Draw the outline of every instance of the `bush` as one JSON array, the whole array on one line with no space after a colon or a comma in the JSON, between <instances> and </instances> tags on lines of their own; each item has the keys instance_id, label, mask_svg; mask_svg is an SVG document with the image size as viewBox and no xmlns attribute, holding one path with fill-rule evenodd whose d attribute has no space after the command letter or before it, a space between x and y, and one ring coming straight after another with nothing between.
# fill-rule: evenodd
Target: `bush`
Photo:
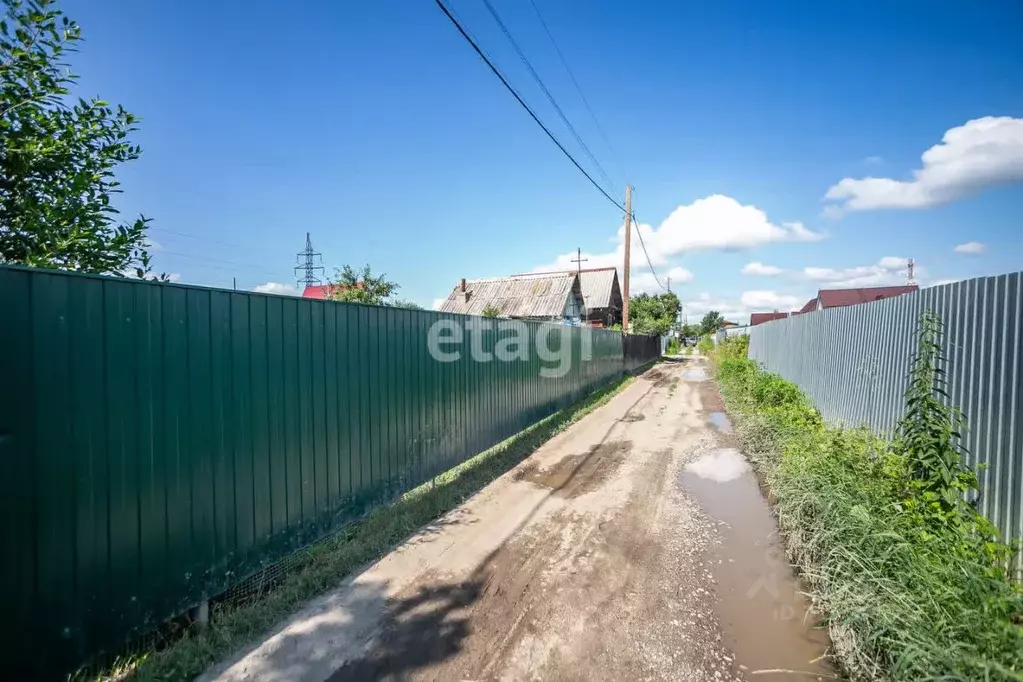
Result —
<instances>
[{"instance_id":1,"label":"bush","mask_svg":"<svg viewBox=\"0 0 1023 682\"><path fill-rule=\"evenodd\" d=\"M669 342L666 350L666 354L671 355L676 355L680 353L681 349L681 344L677 338L672 338Z\"/></svg>"},{"instance_id":2,"label":"bush","mask_svg":"<svg viewBox=\"0 0 1023 682\"><path fill-rule=\"evenodd\" d=\"M715 346L711 336L705 336L697 343L697 348L700 354L704 356L710 356L713 354Z\"/></svg>"},{"instance_id":3,"label":"bush","mask_svg":"<svg viewBox=\"0 0 1023 682\"><path fill-rule=\"evenodd\" d=\"M791 560L799 570L819 612L828 618L836 658L851 678L861 680L886 679L1023 680L1023 590L1012 581L1011 548L999 540L992 525L963 499L976 488L976 477L956 454L954 461L949 454L959 416L929 402L941 387L937 321L926 316L921 322L921 348L915 359L913 381L907 397L914 400L893 441L886 441L862 429L833 428L825 425L807 397L794 385L760 370L753 362L718 352L716 372L744 449L750 454L776 501L776 512Z\"/></svg>"}]
</instances>

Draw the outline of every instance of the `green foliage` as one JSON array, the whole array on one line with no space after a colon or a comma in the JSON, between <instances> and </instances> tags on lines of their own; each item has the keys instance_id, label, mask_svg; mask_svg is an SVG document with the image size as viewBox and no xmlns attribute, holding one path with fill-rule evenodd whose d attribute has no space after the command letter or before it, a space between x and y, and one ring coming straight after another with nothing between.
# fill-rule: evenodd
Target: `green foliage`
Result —
<instances>
[{"instance_id":1,"label":"green foliage","mask_svg":"<svg viewBox=\"0 0 1023 682\"><path fill-rule=\"evenodd\" d=\"M54 8L54 0L2 0L4 10L0 30L0 262L109 274L132 273L142 278L151 269L145 234L149 220L144 217L119 225L110 195L120 191L112 170L119 164L137 159L142 150L128 141L138 119L120 106L114 107L101 100L69 99L70 88L77 80L65 60L82 38L79 26Z\"/></svg>"},{"instance_id":2,"label":"green foliage","mask_svg":"<svg viewBox=\"0 0 1023 682\"><path fill-rule=\"evenodd\" d=\"M492 318L496 318L500 316L500 310L496 307L491 305L487 305L481 313L483 317Z\"/></svg>"},{"instance_id":3,"label":"green foliage","mask_svg":"<svg viewBox=\"0 0 1023 682\"><path fill-rule=\"evenodd\" d=\"M424 308L416 303L408 300L396 299L386 304L392 307L409 309L414 310L424 310Z\"/></svg>"},{"instance_id":4,"label":"green foliage","mask_svg":"<svg viewBox=\"0 0 1023 682\"><path fill-rule=\"evenodd\" d=\"M670 339L666 351L666 355L678 355L681 350L681 344L677 338L674 337Z\"/></svg>"},{"instance_id":5,"label":"green foliage","mask_svg":"<svg viewBox=\"0 0 1023 682\"><path fill-rule=\"evenodd\" d=\"M386 275L373 275L370 265L365 265L359 273L348 264L335 270L335 278L329 282L328 296L332 300L343 302L376 305L394 305L397 301L392 301L390 297L400 288L397 284L386 279Z\"/></svg>"},{"instance_id":6,"label":"green foliage","mask_svg":"<svg viewBox=\"0 0 1023 682\"><path fill-rule=\"evenodd\" d=\"M673 293L665 293L657 295L641 294L630 298L630 321L629 331L634 334L661 335L667 334L674 325L681 308L678 297Z\"/></svg>"},{"instance_id":7,"label":"green foliage","mask_svg":"<svg viewBox=\"0 0 1023 682\"><path fill-rule=\"evenodd\" d=\"M703 317L699 326L701 334L712 334L722 327L724 324L724 319L718 311L710 311Z\"/></svg>"},{"instance_id":8,"label":"green foliage","mask_svg":"<svg viewBox=\"0 0 1023 682\"><path fill-rule=\"evenodd\" d=\"M682 337L687 339L700 337L701 331L699 325L686 324L681 327L681 333Z\"/></svg>"},{"instance_id":9,"label":"green foliage","mask_svg":"<svg viewBox=\"0 0 1023 682\"><path fill-rule=\"evenodd\" d=\"M697 349L701 355L709 357L713 354L715 346L711 336L705 336L697 343Z\"/></svg>"},{"instance_id":10,"label":"green foliage","mask_svg":"<svg viewBox=\"0 0 1023 682\"><path fill-rule=\"evenodd\" d=\"M761 370L750 360L717 353L716 373L744 450L752 457L776 502L776 513L792 563L799 568L816 609L828 618L834 650L845 673L853 680L1023 680L1023 591L1012 579L1008 561L1013 549L998 540L993 527L957 494L974 488L975 478L953 449L954 429L962 420L938 402L942 364L937 321L928 315L921 323L920 348L914 361L913 382L907 393L907 411L897 438L889 443L865 430L833 428L825 425L811 402L792 384Z\"/></svg>"},{"instance_id":11,"label":"green foliage","mask_svg":"<svg viewBox=\"0 0 1023 682\"><path fill-rule=\"evenodd\" d=\"M724 359L744 359L748 356L749 336L744 334L736 336L728 337L721 343L717 347L714 351L714 357L719 360Z\"/></svg>"}]
</instances>

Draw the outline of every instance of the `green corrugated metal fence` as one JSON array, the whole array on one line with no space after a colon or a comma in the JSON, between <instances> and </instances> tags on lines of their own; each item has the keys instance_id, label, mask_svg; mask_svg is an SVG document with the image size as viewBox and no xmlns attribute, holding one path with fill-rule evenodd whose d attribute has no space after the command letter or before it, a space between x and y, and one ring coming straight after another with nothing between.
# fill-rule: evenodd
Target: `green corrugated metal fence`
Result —
<instances>
[{"instance_id":1,"label":"green corrugated metal fence","mask_svg":"<svg viewBox=\"0 0 1023 682\"><path fill-rule=\"evenodd\" d=\"M444 347L462 352L458 360L440 363L429 353L430 326L444 318L463 326L483 324L478 318L7 267L0 267L0 377L0 482L6 491L0 497L0 597L3 609L2 655L9 672L42 665L61 670L161 623L440 472L502 440L623 374L622 336L613 332L519 322L531 341L525 358L510 362L472 360L474 337L485 352L512 333L508 329L474 330ZM571 349L571 366L561 378L540 377L557 348Z\"/></svg>"}]
</instances>

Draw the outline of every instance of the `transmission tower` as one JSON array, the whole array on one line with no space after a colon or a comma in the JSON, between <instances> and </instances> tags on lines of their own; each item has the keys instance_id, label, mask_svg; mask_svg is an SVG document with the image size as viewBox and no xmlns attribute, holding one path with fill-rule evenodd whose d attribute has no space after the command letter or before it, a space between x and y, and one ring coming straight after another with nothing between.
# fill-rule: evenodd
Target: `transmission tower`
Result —
<instances>
[{"instance_id":1,"label":"transmission tower","mask_svg":"<svg viewBox=\"0 0 1023 682\"><path fill-rule=\"evenodd\" d=\"M311 242L310 233L307 232L305 249L296 255L296 265L294 269L297 276L297 282L306 286L313 286L323 284L320 276L324 273L324 269L322 265L322 254L314 250Z\"/></svg>"},{"instance_id":2,"label":"transmission tower","mask_svg":"<svg viewBox=\"0 0 1023 682\"><path fill-rule=\"evenodd\" d=\"M916 284L915 277L914 278L915 271L915 261L911 257L908 261L908 274L907 285L911 286Z\"/></svg>"}]
</instances>

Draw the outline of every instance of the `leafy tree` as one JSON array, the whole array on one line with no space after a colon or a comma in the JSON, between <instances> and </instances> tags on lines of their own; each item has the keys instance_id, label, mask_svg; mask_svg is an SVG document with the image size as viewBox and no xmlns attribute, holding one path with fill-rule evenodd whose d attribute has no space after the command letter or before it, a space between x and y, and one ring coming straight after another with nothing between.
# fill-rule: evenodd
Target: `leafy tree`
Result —
<instances>
[{"instance_id":1,"label":"leafy tree","mask_svg":"<svg viewBox=\"0 0 1023 682\"><path fill-rule=\"evenodd\" d=\"M400 288L397 284L386 279L386 275L373 275L371 267L367 263L359 273L348 264L335 270L335 279L328 282L328 297L332 300L343 302L377 305L394 305L400 301L391 301L391 296Z\"/></svg>"},{"instance_id":2,"label":"leafy tree","mask_svg":"<svg viewBox=\"0 0 1023 682\"><path fill-rule=\"evenodd\" d=\"M657 295L641 294L630 298L630 332L638 334L664 335L673 327L681 308L678 297L673 293L665 293Z\"/></svg>"},{"instance_id":3,"label":"leafy tree","mask_svg":"<svg viewBox=\"0 0 1023 682\"><path fill-rule=\"evenodd\" d=\"M408 300L397 299L392 302L386 304L393 307L409 309L416 310L423 310L424 308L416 303Z\"/></svg>"},{"instance_id":4,"label":"leafy tree","mask_svg":"<svg viewBox=\"0 0 1023 682\"><path fill-rule=\"evenodd\" d=\"M708 334L713 333L724 326L724 319L718 311L709 311L703 318L700 324L700 329L702 334Z\"/></svg>"},{"instance_id":5,"label":"leafy tree","mask_svg":"<svg viewBox=\"0 0 1023 682\"><path fill-rule=\"evenodd\" d=\"M688 324L684 324L681 329L681 334L683 338L698 338L701 334L701 330L700 326L696 325Z\"/></svg>"},{"instance_id":6,"label":"leafy tree","mask_svg":"<svg viewBox=\"0 0 1023 682\"><path fill-rule=\"evenodd\" d=\"M54 7L54 0L0 0L3 8L0 18L0 262L110 274L132 271L141 278L151 269L145 234L149 220L142 216L130 223L118 224L110 196L120 191L112 170L119 164L137 159L142 150L128 141L138 119L120 106L114 107L99 99L73 101L67 96L78 77L67 69L66 54L74 52L81 37L80 27Z\"/></svg>"},{"instance_id":7,"label":"leafy tree","mask_svg":"<svg viewBox=\"0 0 1023 682\"><path fill-rule=\"evenodd\" d=\"M496 307L492 305L488 305L482 310L481 315L488 318L495 318L500 317L500 310Z\"/></svg>"}]
</instances>

